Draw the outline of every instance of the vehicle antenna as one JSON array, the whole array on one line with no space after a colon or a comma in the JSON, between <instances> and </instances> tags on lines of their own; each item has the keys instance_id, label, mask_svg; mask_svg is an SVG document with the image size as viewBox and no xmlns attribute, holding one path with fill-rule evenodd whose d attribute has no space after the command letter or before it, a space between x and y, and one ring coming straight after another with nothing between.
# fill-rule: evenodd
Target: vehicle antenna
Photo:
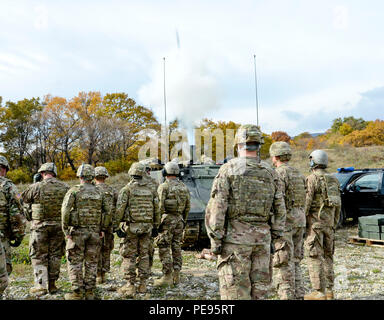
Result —
<instances>
[{"instance_id":1,"label":"vehicle antenna","mask_svg":"<svg viewBox=\"0 0 384 320\"><path fill-rule=\"evenodd\" d=\"M254 68L255 84L255 98L256 110L257 122L257 126L259 126L259 122L258 107L258 97L257 84L257 80L256 63L256 56L254 53Z\"/></svg>"}]
</instances>

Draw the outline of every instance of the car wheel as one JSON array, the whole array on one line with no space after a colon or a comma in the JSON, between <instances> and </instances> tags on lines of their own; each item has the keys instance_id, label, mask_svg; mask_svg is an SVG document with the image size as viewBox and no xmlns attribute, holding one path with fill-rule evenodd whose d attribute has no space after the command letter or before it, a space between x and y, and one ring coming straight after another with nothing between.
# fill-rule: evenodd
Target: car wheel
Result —
<instances>
[{"instance_id":1,"label":"car wheel","mask_svg":"<svg viewBox=\"0 0 384 320\"><path fill-rule=\"evenodd\" d=\"M345 224L346 218L346 214L344 209L342 208L341 208L339 220L337 224L337 228L342 228Z\"/></svg>"}]
</instances>

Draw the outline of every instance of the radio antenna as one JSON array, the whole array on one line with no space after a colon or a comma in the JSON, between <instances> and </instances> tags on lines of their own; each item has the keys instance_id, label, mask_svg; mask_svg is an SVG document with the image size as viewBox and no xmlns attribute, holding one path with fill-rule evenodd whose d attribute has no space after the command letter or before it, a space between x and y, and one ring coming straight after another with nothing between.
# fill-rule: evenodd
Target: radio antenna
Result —
<instances>
[{"instance_id":1,"label":"radio antenna","mask_svg":"<svg viewBox=\"0 0 384 320\"><path fill-rule=\"evenodd\" d=\"M257 82L256 60L256 56L254 53L254 69L255 85L255 98L256 110L257 122L257 126L259 126L259 122L258 105L258 99Z\"/></svg>"}]
</instances>

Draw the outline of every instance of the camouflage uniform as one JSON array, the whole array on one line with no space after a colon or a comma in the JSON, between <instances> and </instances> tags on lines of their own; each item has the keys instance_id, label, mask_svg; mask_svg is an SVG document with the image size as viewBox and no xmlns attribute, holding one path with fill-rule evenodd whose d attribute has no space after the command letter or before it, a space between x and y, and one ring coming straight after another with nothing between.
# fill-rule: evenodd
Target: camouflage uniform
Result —
<instances>
[{"instance_id":1,"label":"camouflage uniform","mask_svg":"<svg viewBox=\"0 0 384 320\"><path fill-rule=\"evenodd\" d=\"M21 242L25 234L26 222L21 205L16 195L17 191L16 187L10 180L0 176L0 238L6 258L6 266L8 275L12 273L11 250L11 241L15 240Z\"/></svg>"},{"instance_id":2,"label":"camouflage uniform","mask_svg":"<svg viewBox=\"0 0 384 320\"><path fill-rule=\"evenodd\" d=\"M312 288L316 291L311 295L306 295L305 299L324 299L324 292L328 300L333 298L334 273L333 269L334 237L335 231L340 215L340 208L341 202L340 197L339 182L335 177L327 173L325 169L320 167L315 167L310 175L306 179L307 192L306 197L305 211L307 222L306 237L304 246Z\"/></svg>"},{"instance_id":3,"label":"camouflage uniform","mask_svg":"<svg viewBox=\"0 0 384 320\"><path fill-rule=\"evenodd\" d=\"M83 165L78 168L77 176L87 180L83 183L75 186L69 189L64 199L61 210L62 214L62 227L65 235L71 237L67 239L66 248L66 255L68 263L68 272L72 287L73 293L65 298L68 299L81 299L85 289L85 299L94 299L93 293L96 285L98 259L101 243L100 232L106 232L110 224L110 217L111 209L110 202L104 193L90 182L94 176L94 170L92 166L88 165Z\"/></svg>"},{"instance_id":4,"label":"camouflage uniform","mask_svg":"<svg viewBox=\"0 0 384 320\"><path fill-rule=\"evenodd\" d=\"M147 179L148 182L150 186L156 194L157 196L157 191L159 184L156 180L151 177L149 173L152 167L157 167L158 165L158 160L154 158L151 158L151 159L139 161L142 163L146 166L146 170L147 174L143 176L143 178ZM151 240L149 250L149 259L150 269L152 269L153 262L154 252L155 251L153 238L151 238Z\"/></svg>"},{"instance_id":5,"label":"camouflage uniform","mask_svg":"<svg viewBox=\"0 0 384 320\"><path fill-rule=\"evenodd\" d=\"M306 192L305 191L305 177L296 169L286 163L291 159L292 151L288 143L280 141L272 144L270 148L270 153L271 157L279 157L271 160L280 161L280 164L277 166L276 171L282 183L285 200L286 212L287 210L284 238L285 247L279 249L270 263L275 265L277 287L279 298L283 300L290 299L302 299L304 296L304 290L300 263L303 258L303 240L306 222L304 209ZM286 254L286 261L283 261Z\"/></svg>"},{"instance_id":6,"label":"camouflage uniform","mask_svg":"<svg viewBox=\"0 0 384 320\"><path fill-rule=\"evenodd\" d=\"M120 222L121 227L126 234L125 239L121 242L120 253L123 257L123 265L124 278L128 281L127 285L121 288L121 292L127 293L132 296L136 291L135 287L136 273L136 264L138 269L138 276L140 280L139 292L144 293L146 290L146 282L150 274L149 255L150 245L152 241L151 237L152 227L157 228L159 223L158 199L147 179L142 177L145 175L145 167L139 163L133 163L128 173L134 178L119 193L116 208L116 215L115 230Z\"/></svg>"},{"instance_id":7,"label":"camouflage uniform","mask_svg":"<svg viewBox=\"0 0 384 320\"><path fill-rule=\"evenodd\" d=\"M208 235L211 241L211 249L213 253L219 254L217 264L221 299L265 299L269 289L270 277L269 273L271 237L275 242L279 241L284 231L286 211L280 182L274 170L260 162L257 157L239 157L231 160L221 167L212 185L211 196L206 209L205 223ZM243 143L248 151L248 143L256 142L256 146L263 142L261 133L257 127L252 125L241 126L235 137L235 144Z\"/></svg>"},{"instance_id":8,"label":"camouflage uniform","mask_svg":"<svg viewBox=\"0 0 384 320\"><path fill-rule=\"evenodd\" d=\"M11 250L11 246L19 246L25 234L26 222L25 218L23 214L23 210L17 195L18 192L16 187L12 182L12 181L0 175L0 299L4 291L8 285L9 281L8 276L12 273ZM8 170L10 169L7 159L0 155L0 164Z\"/></svg>"},{"instance_id":9,"label":"camouflage uniform","mask_svg":"<svg viewBox=\"0 0 384 320\"><path fill-rule=\"evenodd\" d=\"M304 290L300 263L303 258L303 240L306 224L304 211L305 199L305 177L296 169L286 164L279 166L276 170L283 184L283 191L285 195L285 201L287 213L284 237L286 247L282 250L287 250L288 256L288 263L284 263L279 266L278 256L275 262L277 266L278 292L280 299L302 299L304 296Z\"/></svg>"},{"instance_id":10,"label":"camouflage uniform","mask_svg":"<svg viewBox=\"0 0 384 320\"><path fill-rule=\"evenodd\" d=\"M96 186L105 194L107 198L110 203L112 209L111 214L111 224L105 232L104 237L102 240L102 245L100 249L99 259L98 266L98 275L103 279L106 272L110 272L110 259L111 253L114 247L113 222L115 218L115 211L118 193L113 187L105 183L97 183ZM106 178L109 176L107 171L105 167L95 167L95 177L102 176ZM104 282L104 280L101 281Z\"/></svg>"},{"instance_id":11,"label":"camouflage uniform","mask_svg":"<svg viewBox=\"0 0 384 320\"><path fill-rule=\"evenodd\" d=\"M181 243L183 234L190 208L190 194L188 189L183 182L176 178L174 179L168 179L158 187L159 203L161 218L161 223L159 227L159 234L155 242L159 249L159 256L163 266L162 270L165 279L174 273L173 281L176 285L179 281L178 277L182 267L182 256ZM165 167L170 166L166 171L171 174L171 166L172 166L178 169L178 165L174 163L167 163ZM180 174L177 170L175 174L176 175Z\"/></svg>"},{"instance_id":12,"label":"camouflage uniform","mask_svg":"<svg viewBox=\"0 0 384 320\"><path fill-rule=\"evenodd\" d=\"M33 184L22 193L23 202L31 207L31 216L27 217L31 224L30 228L31 232L30 236L29 251L34 272L35 288L43 293L47 290L51 291L55 282L59 277L60 271L61 259L64 254L65 240L61 225L61 206L65 195L69 188L67 184L52 177ZM54 168L49 168L48 165L54 166L53 162L47 164L43 164L39 172L43 171L47 168L53 170L46 170L53 172Z\"/></svg>"}]
</instances>

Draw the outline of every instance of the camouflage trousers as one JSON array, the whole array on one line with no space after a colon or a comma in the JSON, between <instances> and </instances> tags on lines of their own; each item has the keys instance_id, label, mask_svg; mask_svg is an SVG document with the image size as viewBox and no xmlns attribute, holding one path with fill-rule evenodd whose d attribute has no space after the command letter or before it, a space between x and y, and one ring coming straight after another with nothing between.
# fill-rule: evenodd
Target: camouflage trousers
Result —
<instances>
[{"instance_id":1,"label":"camouflage trousers","mask_svg":"<svg viewBox=\"0 0 384 320\"><path fill-rule=\"evenodd\" d=\"M163 274L167 274L171 273L175 270L180 271L182 267L182 253L181 244L183 233L184 224L180 215L165 215L159 228L159 234L155 242L159 249L159 254L160 260L162 264L162 270Z\"/></svg>"},{"instance_id":2,"label":"camouflage trousers","mask_svg":"<svg viewBox=\"0 0 384 320\"><path fill-rule=\"evenodd\" d=\"M290 231L284 233L283 239L285 242L284 250L287 250L289 262L274 269L275 273L275 279L278 295L280 300L285 300L302 299L305 293L303 284L302 273L300 263L303 258L303 245L304 239L303 239L305 228L303 227L297 227L299 228L294 228Z\"/></svg>"},{"instance_id":3,"label":"camouflage trousers","mask_svg":"<svg viewBox=\"0 0 384 320\"><path fill-rule=\"evenodd\" d=\"M98 264L98 274L108 272L110 271L110 263L111 253L114 247L114 236L113 232L107 231L109 232L105 232L104 238L102 240L102 244L100 250Z\"/></svg>"},{"instance_id":4,"label":"camouflage trousers","mask_svg":"<svg viewBox=\"0 0 384 320\"><path fill-rule=\"evenodd\" d=\"M151 236L151 232L138 235L131 232L127 229L126 231L127 235L120 244L120 253L123 258L122 268L123 266L124 279L128 280L130 283L134 283L136 279L136 267L138 270L138 275L140 280L144 280L148 279L150 274L149 251L152 240Z\"/></svg>"},{"instance_id":5,"label":"camouflage trousers","mask_svg":"<svg viewBox=\"0 0 384 320\"><path fill-rule=\"evenodd\" d=\"M7 287L9 283L8 276L7 268L6 263L6 256L5 251L3 247L1 241L0 244L0 298Z\"/></svg>"},{"instance_id":6,"label":"camouflage trousers","mask_svg":"<svg viewBox=\"0 0 384 320\"><path fill-rule=\"evenodd\" d=\"M307 235L304 246L305 252L311 284L314 290L320 290L324 292L325 289L333 289L334 281L333 256L334 254L334 230L330 227L324 227L320 228L311 228L307 229L308 234Z\"/></svg>"},{"instance_id":7,"label":"camouflage trousers","mask_svg":"<svg viewBox=\"0 0 384 320\"><path fill-rule=\"evenodd\" d=\"M47 289L48 287L49 280L55 281L59 278L62 255L64 255L65 239L60 222L46 222L32 221L31 226L31 231L29 245L29 253L34 273L35 284Z\"/></svg>"},{"instance_id":8,"label":"camouflage trousers","mask_svg":"<svg viewBox=\"0 0 384 320\"><path fill-rule=\"evenodd\" d=\"M219 255L217 263L219 281L220 295L222 300L236 300L265 299L269 290L270 280L270 274L269 270L270 260L270 235L269 241L253 246L224 243L221 255Z\"/></svg>"},{"instance_id":9,"label":"camouflage trousers","mask_svg":"<svg viewBox=\"0 0 384 320\"><path fill-rule=\"evenodd\" d=\"M69 278L71 282L72 288L75 291L84 290L93 290L96 286L96 281L98 261L101 242L99 230L90 228L76 228L70 232L71 239L67 239L66 250L67 263Z\"/></svg>"},{"instance_id":10,"label":"camouflage trousers","mask_svg":"<svg viewBox=\"0 0 384 320\"><path fill-rule=\"evenodd\" d=\"M12 254L11 247L9 241L10 240L6 237L1 236L0 239L4 252L5 250L6 267L8 275L10 275L12 271Z\"/></svg>"}]
</instances>

